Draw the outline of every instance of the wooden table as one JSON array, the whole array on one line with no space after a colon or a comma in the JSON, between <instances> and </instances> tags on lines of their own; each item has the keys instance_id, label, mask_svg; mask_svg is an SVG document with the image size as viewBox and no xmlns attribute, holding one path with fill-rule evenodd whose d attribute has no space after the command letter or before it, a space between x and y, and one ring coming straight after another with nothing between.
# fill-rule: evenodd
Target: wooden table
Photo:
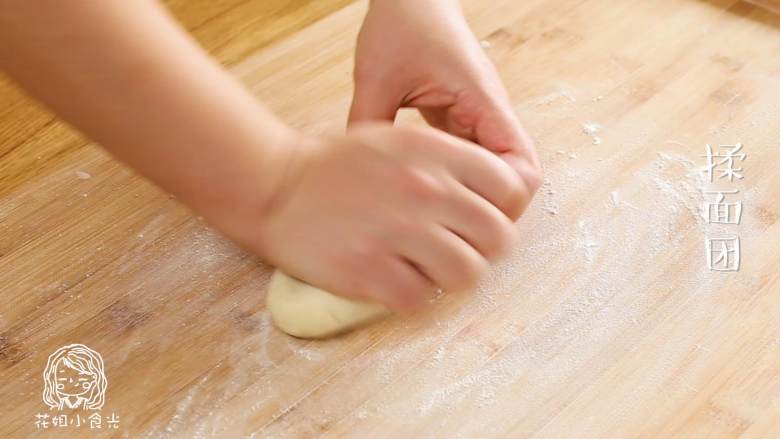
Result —
<instances>
[{"instance_id":1,"label":"wooden table","mask_svg":"<svg viewBox=\"0 0 780 439\"><path fill-rule=\"evenodd\" d=\"M393 318L334 340L309 342L290 338L273 328L264 307L264 291L271 270L215 233L181 205L111 158L4 82L0 88L0 346L0 437L72 436L165 437L548 437L780 437L780 140L780 18L763 9L735 0L526 0L464 0L469 20L505 79L516 108L535 139L546 170L546 183L518 227L522 236L509 259L495 267L474 296L444 297L431 312L406 319ZM232 68L253 92L297 128L315 131L343 123L350 98L353 41L367 3L346 0L322 2L170 0L172 10L212 53ZM41 401L46 358L61 346L82 343L102 355L108 383L101 430L88 425L36 426L36 414L58 415ZM744 144L743 179L730 180L702 174L707 143L717 155L737 142ZM725 201L743 203L740 225L710 224L701 214L707 189L740 190ZM706 240L726 234L740 237L741 265L739 272L711 271L706 256Z\"/></svg>"}]
</instances>

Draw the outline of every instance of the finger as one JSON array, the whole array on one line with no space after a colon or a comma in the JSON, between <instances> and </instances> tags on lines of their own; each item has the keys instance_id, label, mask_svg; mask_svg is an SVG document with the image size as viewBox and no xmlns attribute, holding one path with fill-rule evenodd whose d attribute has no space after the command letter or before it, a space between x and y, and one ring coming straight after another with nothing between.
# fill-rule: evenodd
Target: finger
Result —
<instances>
[{"instance_id":1,"label":"finger","mask_svg":"<svg viewBox=\"0 0 780 439\"><path fill-rule=\"evenodd\" d=\"M503 111L483 119L477 127L477 142L485 148L494 152L520 176L531 197L541 185L540 163L531 138L525 131L511 112Z\"/></svg>"},{"instance_id":2,"label":"finger","mask_svg":"<svg viewBox=\"0 0 780 439\"><path fill-rule=\"evenodd\" d=\"M391 309L405 313L413 312L425 306L435 294L436 286L410 262L399 256L388 256L383 262L377 266L378 271L375 276L375 287L371 289L372 299L382 303Z\"/></svg>"},{"instance_id":3,"label":"finger","mask_svg":"<svg viewBox=\"0 0 780 439\"><path fill-rule=\"evenodd\" d=\"M497 258L506 252L513 239L515 230L509 218L495 206L480 196L459 184L453 201L446 206L439 221L444 226L455 233L466 241L487 259L492 260Z\"/></svg>"},{"instance_id":4,"label":"finger","mask_svg":"<svg viewBox=\"0 0 780 439\"><path fill-rule=\"evenodd\" d=\"M516 151L512 151L512 152L500 154L501 159L509 165L521 178L529 192L532 195L538 190L542 183L542 177L540 171L540 166L537 158L534 163L531 162Z\"/></svg>"},{"instance_id":5,"label":"finger","mask_svg":"<svg viewBox=\"0 0 780 439\"><path fill-rule=\"evenodd\" d=\"M532 193L522 180L520 175L498 156L472 143L439 132L436 134L439 146L443 148L441 159L445 161L447 167L453 175L460 183L491 203L513 221L517 220L530 200Z\"/></svg>"},{"instance_id":6,"label":"finger","mask_svg":"<svg viewBox=\"0 0 780 439\"><path fill-rule=\"evenodd\" d=\"M475 130L476 142L485 148L508 159L507 163L514 167L523 159L527 160L535 167L539 168L539 162L533 141L523 128L512 111L508 109L502 109L497 105L492 111L487 111L479 121Z\"/></svg>"},{"instance_id":7,"label":"finger","mask_svg":"<svg viewBox=\"0 0 780 439\"><path fill-rule=\"evenodd\" d=\"M461 125L448 116L449 108L432 108L427 107L418 109L420 113L427 123L431 126L452 135L471 141L477 141L474 129L472 126Z\"/></svg>"},{"instance_id":8,"label":"finger","mask_svg":"<svg viewBox=\"0 0 780 439\"><path fill-rule=\"evenodd\" d=\"M522 214L532 195L519 174L497 156L482 149L469 149L475 154L471 161L459 164L455 171L463 185L493 204L512 221L516 221Z\"/></svg>"},{"instance_id":9,"label":"finger","mask_svg":"<svg viewBox=\"0 0 780 439\"><path fill-rule=\"evenodd\" d=\"M480 277L487 267L487 262L483 256L467 242L455 233L442 226L434 225L429 228L424 236L409 236L399 237L397 242L399 254L410 261L437 286L447 291L457 292L467 290L475 287Z\"/></svg>"},{"instance_id":10,"label":"finger","mask_svg":"<svg viewBox=\"0 0 780 439\"><path fill-rule=\"evenodd\" d=\"M348 119L348 127L361 122L374 121L384 121L393 122L401 104L395 100L384 90L380 87L376 86L356 86L355 89Z\"/></svg>"}]
</instances>

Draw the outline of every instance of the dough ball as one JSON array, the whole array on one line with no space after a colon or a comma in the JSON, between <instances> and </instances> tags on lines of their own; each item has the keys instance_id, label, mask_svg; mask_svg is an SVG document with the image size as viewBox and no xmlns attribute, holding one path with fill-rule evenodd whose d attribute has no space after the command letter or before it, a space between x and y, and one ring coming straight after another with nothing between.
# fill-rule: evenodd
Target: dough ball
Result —
<instances>
[{"instance_id":1,"label":"dough ball","mask_svg":"<svg viewBox=\"0 0 780 439\"><path fill-rule=\"evenodd\" d=\"M301 338L323 338L339 334L389 314L389 310L378 304L356 301L332 294L291 277L278 270L272 276L266 299L266 305L276 326L287 334Z\"/></svg>"}]
</instances>

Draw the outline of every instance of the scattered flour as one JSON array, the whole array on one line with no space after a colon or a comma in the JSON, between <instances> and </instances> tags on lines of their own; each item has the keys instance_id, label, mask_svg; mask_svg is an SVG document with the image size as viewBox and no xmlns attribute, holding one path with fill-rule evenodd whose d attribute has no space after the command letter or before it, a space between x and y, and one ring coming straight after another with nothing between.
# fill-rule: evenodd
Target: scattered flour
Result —
<instances>
[{"instance_id":1,"label":"scattered flour","mask_svg":"<svg viewBox=\"0 0 780 439\"><path fill-rule=\"evenodd\" d=\"M600 245L598 241L596 241L591 232L589 227L584 220L579 220L577 226L578 230L577 247L583 251L585 259L589 264L594 262L596 254L596 250Z\"/></svg>"},{"instance_id":2,"label":"scattered flour","mask_svg":"<svg viewBox=\"0 0 780 439\"><path fill-rule=\"evenodd\" d=\"M587 122L582 125L582 132L588 135L592 138L592 143L595 145L601 145L602 141L601 137L595 135L602 130L602 126L600 124L593 122Z\"/></svg>"},{"instance_id":3,"label":"scattered flour","mask_svg":"<svg viewBox=\"0 0 780 439\"><path fill-rule=\"evenodd\" d=\"M610 192L610 200L613 206L616 207L619 205L619 194L617 190L614 190Z\"/></svg>"},{"instance_id":4,"label":"scattered flour","mask_svg":"<svg viewBox=\"0 0 780 439\"><path fill-rule=\"evenodd\" d=\"M552 92L539 97L535 99L535 106L548 106L562 99L571 103L577 103L576 92L568 87L562 85Z\"/></svg>"},{"instance_id":5,"label":"scattered flour","mask_svg":"<svg viewBox=\"0 0 780 439\"><path fill-rule=\"evenodd\" d=\"M310 361L321 361L323 358L323 354L315 348L305 348L296 345L301 342L297 341L294 342L287 339L287 345L294 354L303 358Z\"/></svg>"},{"instance_id":6,"label":"scattered flour","mask_svg":"<svg viewBox=\"0 0 780 439\"><path fill-rule=\"evenodd\" d=\"M589 135L593 135L599 132L602 128L600 124L593 122L587 122L582 125L582 129L584 133Z\"/></svg>"},{"instance_id":7,"label":"scattered flour","mask_svg":"<svg viewBox=\"0 0 780 439\"><path fill-rule=\"evenodd\" d=\"M550 215L556 215L559 213L560 207L558 203L554 199L555 194L556 192L551 188L551 184L549 180L545 179L541 186L541 190L544 206L543 204L542 210Z\"/></svg>"}]
</instances>

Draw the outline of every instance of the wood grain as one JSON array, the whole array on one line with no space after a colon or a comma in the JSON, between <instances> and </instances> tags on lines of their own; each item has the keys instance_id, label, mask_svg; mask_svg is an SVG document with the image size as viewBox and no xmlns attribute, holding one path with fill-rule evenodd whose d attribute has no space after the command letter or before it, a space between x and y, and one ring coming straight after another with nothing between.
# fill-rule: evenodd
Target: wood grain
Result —
<instances>
[{"instance_id":1,"label":"wood grain","mask_svg":"<svg viewBox=\"0 0 780 439\"><path fill-rule=\"evenodd\" d=\"M270 269L222 238L172 199L35 107L10 86L0 86L0 97L10 105L0 112L0 390L0 437L29 437L36 433L35 414L44 412L41 375L48 355L64 344L82 343L103 354L109 384L103 413L121 416L117 430L61 429L67 436L175 437L776 437L780 429L780 206L780 174L774 171L780 156L780 18L763 8L732 0L612 0L464 0L468 18L504 77L516 110L535 139L547 173L544 187L518 226L522 239L473 296L445 296L431 312L406 319L394 318L333 340L309 342L289 338L272 327L263 302ZM366 2L225 2L169 2L178 17L264 101L295 127L313 131L342 126L349 105L352 50ZM700 172L706 144L721 145L742 142L747 153L742 181L709 183ZM699 215L703 189L739 189L745 212L738 226L707 225ZM707 269L704 238L719 233L735 233L741 237L743 264L739 273L716 273ZM401 123L418 123L420 118L406 112ZM582 130L589 123L601 126L596 134ZM75 171L89 172L91 179L79 179Z\"/></svg>"},{"instance_id":2,"label":"wood grain","mask_svg":"<svg viewBox=\"0 0 780 439\"><path fill-rule=\"evenodd\" d=\"M765 8L775 13L780 13L780 0L746 0L749 2Z\"/></svg>"}]
</instances>

